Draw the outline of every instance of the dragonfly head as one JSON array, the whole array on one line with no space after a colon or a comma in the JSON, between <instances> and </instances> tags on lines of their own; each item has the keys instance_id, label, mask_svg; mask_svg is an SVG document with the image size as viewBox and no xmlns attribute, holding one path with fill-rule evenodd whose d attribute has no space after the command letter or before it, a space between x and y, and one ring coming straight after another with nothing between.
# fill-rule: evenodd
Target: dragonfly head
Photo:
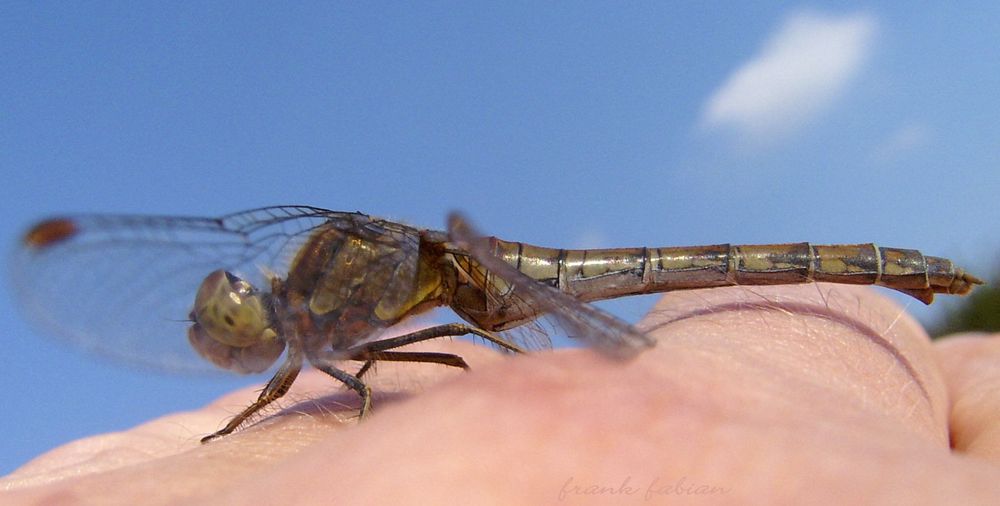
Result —
<instances>
[{"instance_id":1,"label":"dragonfly head","mask_svg":"<svg viewBox=\"0 0 1000 506\"><path fill-rule=\"evenodd\" d=\"M220 367L243 373L263 372L275 361L284 349L285 344L274 329L269 308L262 294L250 283L224 270L217 270L207 276L199 288L190 317L194 323L188 331L189 342L202 356Z\"/></svg>"}]
</instances>

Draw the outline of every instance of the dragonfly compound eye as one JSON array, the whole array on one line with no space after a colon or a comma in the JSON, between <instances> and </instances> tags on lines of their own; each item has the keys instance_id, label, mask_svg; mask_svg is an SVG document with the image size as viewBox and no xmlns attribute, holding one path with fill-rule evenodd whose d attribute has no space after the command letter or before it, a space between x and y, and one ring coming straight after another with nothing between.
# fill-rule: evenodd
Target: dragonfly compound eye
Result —
<instances>
[{"instance_id":1,"label":"dragonfly compound eye","mask_svg":"<svg viewBox=\"0 0 1000 506\"><path fill-rule=\"evenodd\" d=\"M221 367L242 372L258 372L264 370L274 361L284 348L284 344L273 330L266 305L260 293L248 282L226 271L218 270L207 276L199 288L191 315L194 322L189 331L189 341L201 355Z\"/></svg>"}]
</instances>

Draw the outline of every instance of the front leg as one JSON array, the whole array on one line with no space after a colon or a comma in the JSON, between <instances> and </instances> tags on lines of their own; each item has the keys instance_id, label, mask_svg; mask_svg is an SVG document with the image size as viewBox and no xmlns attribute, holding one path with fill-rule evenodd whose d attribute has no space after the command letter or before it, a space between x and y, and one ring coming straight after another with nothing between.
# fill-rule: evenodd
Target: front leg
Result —
<instances>
[{"instance_id":1,"label":"front leg","mask_svg":"<svg viewBox=\"0 0 1000 506\"><path fill-rule=\"evenodd\" d=\"M297 353L290 352L285 361L276 373L267 384L256 401L232 418L225 427L201 439L202 444L233 432L251 416L272 402L280 398L287 393L301 369L301 356Z\"/></svg>"}]
</instances>

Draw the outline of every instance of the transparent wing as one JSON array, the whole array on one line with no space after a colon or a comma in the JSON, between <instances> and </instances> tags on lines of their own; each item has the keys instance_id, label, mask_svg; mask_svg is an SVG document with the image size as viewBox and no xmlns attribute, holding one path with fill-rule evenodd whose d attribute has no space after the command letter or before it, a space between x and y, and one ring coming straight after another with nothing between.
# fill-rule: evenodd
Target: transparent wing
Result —
<instances>
[{"instance_id":1,"label":"transparent wing","mask_svg":"<svg viewBox=\"0 0 1000 506\"><path fill-rule=\"evenodd\" d=\"M460 214L452 213L448 221L449 238L458 247L469 252L476 261L509 284L513 291L504 296L504 301L510 304L522 306L521 314L538 314L541 318L528 324L526 331L521 333L518 340L527 343L529 348L533 348L544 339L544 332L558 331L572 338L578 339L606 355L616 358L628 358L653 345L652 339L625 322L597 308L543 283L537 281L519 271L513 266L493 254L488 237L481 236Z\"/></svg>"},{"instance_id":2,"label":"transparent wing","mask_svg":"<svg viewBox=\"0 0 1000 506\"><path fill-rule=\"evenodd\" d=\"M197 289L206 275L217 269L226 269L254 284L262 292L270 289L267 273L272 272L284 276L303 242L317 226L328 224L350 230L363 215L299 206L260 208L216 218L108 215L77 215L46 220L29 231L12 257L11 266L15 292L31 319L54 334L84 348L125 361L168 370L208 371L216 369L190 348L187 338L188 318Z\"/></svg>"}]
</instances>

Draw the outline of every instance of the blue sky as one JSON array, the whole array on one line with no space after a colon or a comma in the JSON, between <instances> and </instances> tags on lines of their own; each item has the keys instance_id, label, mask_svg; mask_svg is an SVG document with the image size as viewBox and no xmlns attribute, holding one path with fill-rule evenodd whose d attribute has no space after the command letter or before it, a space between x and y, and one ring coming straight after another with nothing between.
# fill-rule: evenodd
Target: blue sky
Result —
<instances>
[{"instance_id":1,"label":"blue sky","mask_svg":"<svg viewBox=\"0 0 1000 506\"><path fill-rule=\"evenodd\" d=\"M536 2L491 4L437 2L418 6L307 5L278 10L270 6L181 4L158 7L123 4L75 5L27 3L0 7L0 181L4 190L0 240L9 252L26 226L49 213L96 212L214 215L270 204L305 204L374 214L428 227L442 227L448 210L464 209L484 231L510 239L570 247L791 242L875 242L953 258L977 272L992 273L1000 262L1000 65L1000 8L994 3L963 2L912 9L908 3L749 3L695 6L590 2L539 7ZM267 377L209 379L160 375L94 358L43 335L23 321L5 282L0 297L4 357L0 377L6 396L0 424L0 473L6 473L45 450L85 435L123 429L172 411L196 408L229 390ZM606 306L632 320L650 303L648 299ZM936 309L910 305L920 319L933 320Z\"/></svg>"}]
</instances>

